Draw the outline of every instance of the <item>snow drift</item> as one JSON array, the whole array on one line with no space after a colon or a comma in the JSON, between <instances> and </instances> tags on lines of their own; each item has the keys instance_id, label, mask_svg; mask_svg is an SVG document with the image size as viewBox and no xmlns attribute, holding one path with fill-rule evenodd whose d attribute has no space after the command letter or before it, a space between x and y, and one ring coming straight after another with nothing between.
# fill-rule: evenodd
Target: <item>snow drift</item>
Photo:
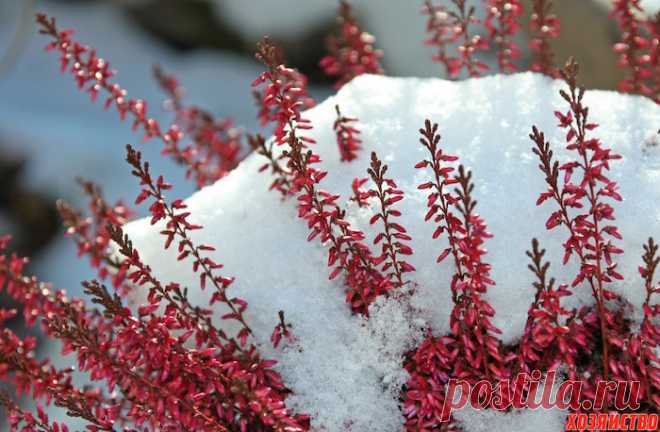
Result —
<instances>
[{"instance_id":1,"label":"snow drift","mask_svg":"<svg viewBox=\"0 0 660 432\"><path fill-rule=\"evenodd\" d=\"M434 260L445 245L431 239L434 226L424 223L426 196L416 186L426 180L413 166L426 155L417 138L425 117L439 124L442 149L457 155L473 171L479 210L494 235L487 243L495 286L490 288L487 298L498 312L494 323L502 330L504 343L514 342L521 334L534 292L525 254L533 237L538 237L553 263L552 272L560 282L571 282L577 266L560 267L563 235L544 230L548 210L535 207L536 197L546 186L528 135L533 124L545 131L560 161L564 157L563 131L557 128L553 111L564 107L557 92L563 83L528 73L453 82L443 80L360 76L332 97L305 113L315 127L309 135L318 141L314 151L322 157L321 169L329 172L320 187L341 195L345 202L351 195L351 179L365 176L371 150L390 166L389 172L406 195L399 207L403 214L400 222L408 229L415 253L409 261L418 270L410 275L417 285L413 298L414 316L395 300L381 300L372 305L370 320L351 315L340 280L329 281L325 249L316 242L307 242L308 228L297 217L294 198L283 201L278 193L267 191L272 178L256 172L263 161L257 154L249 157L227 177L187 199L192 221L205 226L193 239L216 246L213 258L225 264L225 273L237 277L230 290L250 302L246 314L265 356L279 360L278 369L294 393L288 401L293 408L311 414L314 430L400 432L403 423L398 398L407 376L401 364L403 354L416 346L427 327L437 334L446 333L452 304L449 287L453 264L449 259L438 265ZM624 158L613 165L611 178L618 182L624 201L615 205L625 252L618 268L626 281L613 286L637 307L641 306L644 292L637 273L643 242L651 235L660 235L660 135L660 107L645 98L591 90L585 97L592 120L602 125L594 134ZM173 251L163 251L158 227L150 227L147 219L130 223L125 229L161 281L179 281L197 290L197 280L185 262L177 266ZM509 414L462 412L457 416L467 430L563 430L563 412L516 412ZM358 160L342 164L332 128L337 103L345 115L358 118L364 144ZM268 339L283 309L297 339L293 345L273 350ZM368 222L371 212L347 202L350 221L372 238L376 234ZM588 291L577 289L573 301L592 302ZM201 304L211 292L194 292Z\"/></svg>"}]
</instances>

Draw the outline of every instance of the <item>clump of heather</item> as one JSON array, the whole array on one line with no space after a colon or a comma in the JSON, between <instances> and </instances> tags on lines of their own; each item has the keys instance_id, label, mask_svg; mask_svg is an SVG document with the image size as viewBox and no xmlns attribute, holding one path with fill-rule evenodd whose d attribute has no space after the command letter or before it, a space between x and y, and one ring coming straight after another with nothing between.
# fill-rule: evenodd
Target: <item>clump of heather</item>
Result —
<instances>
[{"instance_id":1,"label":"clump of heather","mask_svg":"<svg viewBox=\"0 0 660 432\"><path fill-rule=\"evenodd\" d=\"M148 162L142 161L140 153L128 146L127 160L142 188L135 204L150 200L151 224L163 223L164 248L175 244L179 251L177 261L188 261L199 277L199 287L212 286L214 291L209 304L222 303L227 310L221 320L236 322L239 329L233 335L215 325L210 310L193 306L188 297L188 288L158 280L120 227L129 212L120 204L111 207L103 199L99 189L90 182L81 182L91 201L92 218L87 219L69 205L61 204L60 211L82 254L88 255L102 278L112 273L115 289L129 283L136 289L147 290L146 303L138 306L134 313L126 304L126 290L111 291L98 281L83 282L85 292L99 309L89 308L80 300L69 300L62 291L55 291L35 278L22 275L27 259L15 256L3 256L0 260L1 282L8 294L21 303L28 323L40 322L46 333L63 341L65 352L76 352L79 367L95 382L104 382L108 389L119 389L123 398L104 400L102 388L83 392L72 387L68 372L51 371L27 357L8 356L19 345L25 355L34 348L34 340L22 341L6 330L2 344L4 374L22 392L32 391L34 397L66 407L69 414L88 421L90 430L113 430L115 422L158 429L227 431L234 430L309 430L308 416L291 414L284 404L288 391L277 372L271 369L274 362L261 357L250 339L252 331L243 315L248 303L228 292L234 279L218 273L223 266L207 256L213 246L192 242L191 232L203 228L191 222L182 200L168 201L164 194L172 187L162 178L151 176ZM107 82L111 76L106 63L93 52L70 39L71 31L57 31L54 20L39 14L38 21L46 34L54 39L49 48L60 51L63 68L71 67L80 87L95 95L102 88L110 93L109 102L117 107L122 117L129 113L135 117L135 128L142 127L147 138L157 137L169 145L173 135L161 133L157 123L147 118L145 104L137 100L125 101L125 91ZM34 420L20 414L10 400L2 399L17 420L13 424L25 423L24 430L34 426ZM40 414L38 427L49 427L47 418ZM117 254L109 253L110 240L119 249ZM88 55L83 67L83 55Z\"/></svg>"},{"instance_id":2,"label":"clump of heather","mask_svg":"<svg viewBox=\"0 0 660 432\"><path fill-rule=\"evenodd\" d=\"M618 381L637 382L641 380L647 384L640 394L641 398L650 401L655 392L648 379L659 372L657 356L651 355L641 367L630 350L643 349L636 338L643 338L649 346L658 347L658 336L646 333L643 324L640 330L634 331L623 317L627 301L607 287L623 277L617 270L616 256L624 252L615 242L623 239L615 223L614 209L609 202L622 200L617 183L609 178L610 162L621 158L598 139L588 135L599 126L589 121L589 108L583 104L585 89L577 84L578 66L572 59L561 72L569 90L559 92L570 108L565 113L555 112L560 128L568 130L565 137L567 151L574 152L575 158L562 164L554 160L552 152L542 133L535 127L530 137L536 144L534 151L539 157L548 188L539 198L537 205L551 198L558 206L546 223L547 230L563 226L569 235L564 244L564 265L572 258L578 260L581 269L570 284L573 288L586 283L594 298L596 309L589 314L582 310L578 320L571 320L571 326L585 327L591 335L600 337L588 350L601 349L600 363L585 365L581 377L601 377L606 381L613 375ZM656 248L651 238L644 248L643 264L640 268L647 294L644 305L644 322L657 315L657 307L650 304L653 281ZM587 388L586 397L595 397L594 389ZM563 181L558 175L563 171ZM585 340L583 336L573 340ZM576 374L575 370L570 370L569 374Z\"/></svg>"},{"instance_id":3,"label":"clump of heather","mask_svg":"<svg viewBox=\"0 0 660 432\"><path fill-rule=\"evenodd\" d=\"M337 202L339 196L318 188L320 183L327 173L314 167L321 160L307 145L316 143L313 139L302 134L311 128L309 121L302 117L300 111L301 103L296 101L299 89L280 85L291 70L279 62L276 47L266 39L258 47L257 57L268 68L253 84L258 85L265 84L263 92L269 95L268 101L273 111L272 118L276 124L275 139L278 144L287 146L282 154L286 160L287 167L292 177L292 193L296 195L299 205L299 216L307 221L310 231L308 241L318 237L322 243L331 245L328 252L328 266L333 269L329 277L331 280L343 273L347 287L346 300L354 312L366 314L370 303L390 288L390 281L382 275L376 267L377 261L370 249L364 242L365 236L363 232L352 227L348 221L344 219L345 212Z\"/></svg>"},{"instance_id":4,"label":"clump of heather","mask_svg":"<svg viewBox=\"0 0 660 432\"><path fill-rule=\"evenodd\" d=\"M443 410L444 400L443 390L451 377L464 379L474 384L483 379L492 380L504 379L508 376L507 359L497 335L500 331L490 322L495 312L491 305L483 297L489 285L495 284L490 275L490 266L481 259L485 254L484 242L489 236L485 223L475 211L476 203L472 195L474 187L470 173L461 164L457 170L454 165L458 158L444 153L440 145L441 136L438 132L438 125L427 120L420 131L422 144L428 151L428 158L417 163L416 168L431 171L430 180L418 186L420 190L428 191L426 220L438 224L432 238L446 237L448 246L441 251L437 258L438 263L452 255L455 266L450 288L454 305L450 317L450 334L439 337L431 335L411 354L406 367L411 376L404 404L407 430L422 430L433 425L438 426L450 420Z\"/></svg>"},{"instance_id":5,"label":"clump of heather","mask_svg":"<svg viewBox=\"0 0 660 432\"><path fill-rule=\"evenodd\" d=\"M624 253L614 241L623 239L614 222L614 208L607 202L621 200L617 184L608 177L611 163L621 158L589 133L599 126L589 121L589 109L583 102L585 90L577 84L578 65L571 59L560 73L569 88L559 92L570 108L565 113L555 112L560 128L566 129L565 147L576 156L562 164L556 160L544 134L534 126L530 137L535 144L534 150L549 189L540 195L537 206L551 199L558 206L545 223L548 231L564 226L569 236L564 243L563 265L573 258L581 264L571 283L559 284L549 274L549 262L544 260L546 251L533 238L529 268L536 278L534 302L529 309L523 336L516 346L505 346L499 338L499 330L490 322L496 311L483 299L487 286L495 284L489 274L490 266L481 259L485 255L484 240L490 236L483 221L474 212L476 204L471 195L473 187L469 173L460 165L456 174L454 164L457 158L442 151L437 125L427 121L420 133L430 156L417 164L417 168L432 171L431 179L418 187L428 192L426 220L439 224L432 237L446 239L446 245L438 256L438 263L452 256L456 271L451 281L452 299L455 305L450 317L450 332L446 335L429 335L417 349L410 353L406 366L410 374L404 405L407 430L414 431L437 427L456 427L445 408L445 393L451 378L460 378L474 384L486 380L499 390L499 400L492 400L483 407L501 410L525 398L531 384L515 386L518 373L527 373L533 382L542 378L538 371L555 373L565 368L569 378L581 383L582 391L578 400L570 405L570 409L579 412L601 412L618 408L620 401L614 393L603 395L596 390L598 382L611 380L633 383L630 391L638 394L643 411L657 409L658 363L658 326L648 326L657 319L658 305L650 302L653 294L659 292L653 277L658 262L657 247L651 238L645 246L640 269L646 292L643 323L638 330L624 315L628 302L608 286L624 277L617 271L616 256ZM567 308L565 299L581 288L589 289L594 298L595 307ZM511 388L503 387L502 382L510 384Z\"/></svg>"}]
</instances>

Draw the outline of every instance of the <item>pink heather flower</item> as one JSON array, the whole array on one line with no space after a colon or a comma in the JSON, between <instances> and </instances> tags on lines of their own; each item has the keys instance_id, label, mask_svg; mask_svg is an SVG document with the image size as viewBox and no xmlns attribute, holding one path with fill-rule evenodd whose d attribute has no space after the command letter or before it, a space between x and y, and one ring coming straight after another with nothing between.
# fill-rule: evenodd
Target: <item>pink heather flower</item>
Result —
<instances>
[{"instance_id":1,"label":"pink heather flower","mask_svg":"<svg viewBox=\"0 0 660 432\"><path fill-rule=\"evenodd\" d=\"M344 116L341 112L338 104L335 108L337 114L337 118L333 125L340 154L340 160L343 162L350 162L358 158L358 152L361 147L361 141L359 137L360 132L354 125L359 119Z\"/></svg>"},{"instance_id":2,"label":"pink heather flower","mask_svg":"<svg viewBox=\"0 0 660 432\"><path fill-rule=\"evenodd\" d=\"M449 78L456 78L465 70L468 76L473 77L479 76L488 69L487 65L475 58L476 52L488 49L488 40L478 35L471 35L471 26L478 23L474 7L467 7L466 0L451 0L451 8L435 4L430 0L426 0L422 12L428 16L426 30L431 35L424 43L437 48L432 60L442 63ZM456 53L450 54L448 45L459 43Z\"/></svg>"},{"instance_id":3,"label":"pink heather flower","mask_svg":"<svg viewBox=\"0 0 660 432\"><path fill-rule=\"evenodd\" d=\"M514 72L518 69L514 62L520 57L520 50L514 40L521 27L519 21L524 11L523 6L519 0L488 0L486 4L487 14L484 24L488 31L489 45L497 47L497 55L499 70L503 72Z\"/></svg>"},{"instance_id":4,"label":"pink heather flower","mask_svg":"<svg viewBox=\"0 0 660 432\"><path fill-rule=\"evenodd\" d=\"M383 55L382 51L375 48L375 40L374 36L364 31L354 16L350 3L345 0L340 0L338 23L338 34L329 37L327 43L328 54L320 60L320 65L327 76L338 77L334 87L339 88L357 76L364 74L385 74L379 60Z\"/></svg>"},{"instance_id":5,"label":"pink heather flower","mask_svg":"<svg viewBox=\"0 0 660 432\"><path fill-rule=\"evenodd\" d=\"M534 0L532 8L533 8L530 22L530 31L532 36L529 45L533 56L531 68L532 71L539 72L552 77L558 76L558 72L554 64L554 55L550 43L551 39L558 38L560 31L560 22L557 16L551 13L553 4L551 0Z\"/></svg>"}]
</instances>

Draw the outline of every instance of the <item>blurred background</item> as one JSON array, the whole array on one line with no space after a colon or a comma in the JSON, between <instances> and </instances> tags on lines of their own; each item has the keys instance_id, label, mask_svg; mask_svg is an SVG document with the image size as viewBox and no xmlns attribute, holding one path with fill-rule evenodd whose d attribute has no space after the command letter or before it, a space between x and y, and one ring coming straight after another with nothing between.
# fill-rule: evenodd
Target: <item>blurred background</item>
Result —
<instances>
[{"instance_id":1,"label":"blurred background","mask_svg":"<svg viewBox=\"0 0 660 432\"><path fill-rule=\"evenodd\" d=\"M110 201L123 198L130 202L139 190L123 160L125 143L138 144L141 137L131 133L129 124L120 124L115 111L104 111L100 103L92 105L85 94L78 92L70 76L60 74L56 54L44 52L45 39L37 34L33 13L40 10L56 17L61 28L75 28L78 40L95 47L119 74L116 79L132 96L149 100L151 115L166 125L172 117L161 105L165 98L152 77L152 65L158 64L178 76L186 91L185 99L221 117L232 117L238 126L251 131L259 131L250 85L261 69L253 57L255 43L266 33L282 45L289 64L308 74L312 95L319 101L332 93L332 82L322 75L318 62L325 53L324 40L335 26L337 2L330 0L61 0L57 1L0 0L0 234L12 233L14 251L32 257L31 272L76 296L81 292L79 281L95 277L86 260L77 260L73 243L65 238L55 208L55 199L62 198L81 207L85 203L74 179L78 175L100 183ZM363 27L376 37L376 46L384 50L383 65L388 75L442 77L441 66L431 62L431 50L422 44L425 37L425 18L420 14L422 0L354 0L354 10ZM581 77L590 88L614 89L621 78L611 46L620 36L613 21L607 18L611 0L555 0L555 11L562 23L562 36L554 43L558 63L572 54L581 62ZM160 143L152 142L140 146L156 172L161 172L176 186L173 194L184 197L193 192L194 184L185 180L183 170L159 155ZM529 12L525 15L519 46L526 47ZM649 13L660 9L660 0L642 2ZM42 351L56 353L56 347L42 343ZM520 63L523 70L530 61L526 50ZM11 304L0 294L0 308Z\"/></svg>"}]
</instances>

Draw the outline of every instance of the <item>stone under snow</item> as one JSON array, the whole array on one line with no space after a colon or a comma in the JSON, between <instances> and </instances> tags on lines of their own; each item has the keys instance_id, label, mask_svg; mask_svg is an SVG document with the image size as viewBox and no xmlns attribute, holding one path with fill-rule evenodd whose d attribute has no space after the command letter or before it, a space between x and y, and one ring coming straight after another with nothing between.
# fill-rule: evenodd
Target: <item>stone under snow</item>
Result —
<instances>
[{"instance_id":1,"label":"stone under snow","mask_svg":"<svg viewBox=\"0 0 660 432\"><path fill-rule=\"evenodd\" d=\"M559 158L564 158L563 132L557 128L553 111L567 109L558 92L563 83L529 73L505 77L499 76L456 82L442 80L361 76L305 114L315 126L311 134L319 143L314 147L323 160L321 167L329 172L321 186L348 199L352 178L365 177L369 153L374 149L390 167L390 172L407 196L400 206L415 252L410 261L418 270L412 276L418 287L411 303L419 310L411 319L395 301L381 301L374 305L370 321L349 314L340 280L329 282L325 248L316 241L308 242L306 224L297 218L294 199L283 201L277 193L268 191L270 175L256 173L263 160L253 154L225 179L192 195L187 201L194 221L205 226L194 238L217 247L213 257L225 265L224 272L237 278L231 292L249 301L247 317L265 354L280 361L277 367L294 392L289 401L294 409L312 414L314 429L327 431L388 432L403 430L399 407L400 389L407 376L401 365L402 355L419 343L423 328L430 327L437 335L447 331L451 303L448 284L452 273L451 260L436 265L435 258L445 246L444 240L432 241L433 224L424 223L425 195L415 187L426 180L428 174L412 167L427 155L418 141L418 131L426 117L439 124L444 150L459 157L474 173L479 210L495 237L487 242L495 285L487 295L497 312L495 323L502 329L504 342L514 342L521 334L533 292L525 254L533 237L538 237L553 263L550 271L561 282L570 282L577 266L560 267L561 243L566 234L560 229L548 233L543 226L553 204L539 208L533 203L545 187L528 134L533 123L546 132ZM627 280L615 287L638 307L644 297L637 271L643 243L650 235L660 238L660 107L643 98L602 91L588 91L586 97L593 120L602 125L594 133L624 157L613 164L611 177L619 183L624 202L615 205L626 254L620 260L620 270ZM164 252L158 229L141 220L129 224L126 230L161 280L197 285L187 263L177 263L172 251ZM562 430L562 412L521 412L506 415L467 412L457 415L468 430ZM332 127L337 103L346 115L358 117L364 146L359 160L341 164ZM268 340L278 318L277 311L284 310L298 340L295 346L274 351ZM376 232L367 225L371 212L346 203L350 220L372 238ZM193 291L197 301L205 302L210 292ZM580 290L582 302L590 302L588 290Z\"/></svg>"}]
</instances>

